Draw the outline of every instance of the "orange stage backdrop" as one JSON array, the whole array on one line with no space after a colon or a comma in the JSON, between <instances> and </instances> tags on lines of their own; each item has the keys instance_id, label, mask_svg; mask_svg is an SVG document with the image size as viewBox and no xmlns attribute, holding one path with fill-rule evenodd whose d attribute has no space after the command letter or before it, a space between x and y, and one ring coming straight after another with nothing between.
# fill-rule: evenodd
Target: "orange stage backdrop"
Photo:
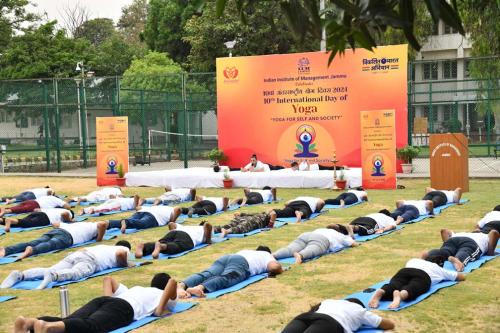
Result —
<instances>
[{"instance_id":1,"label":"orange stage backdrop","mask_svg":"<svg viewBox=\"0 0 500 333\"><path fill-rule=\"evenodd\" d=\"M362 172L362 183L364 188L375 189L396 189L396 161L395 114L394 110L371 110L371 111L361 111L361 150Z\"/></svg>"},{"instance_id":2,"label":"orange stage backdrop","mask_svg":"<svg viewBox=\"0 0 500 333\"><path fill-rule=\"evenodd\" d=\"M312 163L329 165L335 150L339 164L361 167L360 114L361 110L394 109L396 117L396 143L399 148L407 144L407 45L378 47L373 53L359 48L354 52L348 49L343 57L336 57L328 68L328 54L321 52L244 57L217 58L217 83L219 146L229 157L228 164L233 167L239 167L248 163L251 154L256 153L261 161L277 165L289 166L291 161L307 159Z\"/></svg>"},{"instance_id":3,"label":"orange stage backdrop","mask_svg":"<svg viewBox=\"0 0 500 333\"><path fill-rule=\"evenodd\" d=\"M125 175L128 171L129 163L128 136L128 117L96 117L96 149L97 171L97 186L117 185L116 179L118 176L118 168L121 164Z\"/></svg>"}]
</instances>

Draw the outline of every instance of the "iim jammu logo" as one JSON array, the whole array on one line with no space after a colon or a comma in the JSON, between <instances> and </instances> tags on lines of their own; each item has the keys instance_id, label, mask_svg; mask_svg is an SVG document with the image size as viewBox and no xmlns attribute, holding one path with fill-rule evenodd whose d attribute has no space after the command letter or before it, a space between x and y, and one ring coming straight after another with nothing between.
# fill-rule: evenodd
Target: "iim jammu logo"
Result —
<instances>
[{"instance_id":1,"label":"iim jammu logo","mask_svg":"<svg viewBox=\"0 0 500 333\"><path fill-rule=\"evenodd\" d=\"M308 58L304 57L298 60L298 74L309 74L310 72L310 62Z\"/></svg>"}]
</instances>

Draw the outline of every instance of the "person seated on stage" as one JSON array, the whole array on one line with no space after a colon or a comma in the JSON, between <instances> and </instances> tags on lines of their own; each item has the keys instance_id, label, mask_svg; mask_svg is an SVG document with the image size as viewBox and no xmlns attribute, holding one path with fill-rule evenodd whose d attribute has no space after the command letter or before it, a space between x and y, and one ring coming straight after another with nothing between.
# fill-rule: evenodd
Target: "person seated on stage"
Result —
<instances>
[{"instance_id":1,"label":"person seated on stage","mask_svg":"<svg viewBox=\"0 0 500 333\"><path fill-rule=\"evenodd\" d=\"M250 163L245 166L246 167L241 168L241 172L264 172L266 168L265 169L265 164L260 161L258 161L256 154L254 154L251 156Z\"/></svg>"},{"instance_id":2,"label":"person seated on stage","mask_svg":"<svg viewBox=\"0 0 500 333\"><path fill-rule=\"evenodd\" d=\"M70 202L76 202L78 205L82 202L101 202L120 197L124 197L120 187L105 187L98 190L91 192L85 196L81 196L77 197L69 198L65 201Z\"/></svg>"},{"instance_id":3,"label":"person seated on stage","mask_svg":"<svg viewBox=\"0 0 500 333\"><path fill-rule=\"evenodd\" d=\"M159 206L141 207L139 206L137 211L131 217L120 220L109 220L108 229L116 228L120 228L121 232L125 233L127 229L147 229L166 225L170 222L175 222L178 217L181 213L181 208L176 206L175 207L167 206Z\"/></svg>"},{"instance_id":4,"label":"person seated on stage","mask_svg":"<svg viewBox=\"0 0 500 333\"><path fill-rule=\"evenodd\" d=\"M167 205L178 204L184 202L188 202L194 200L196 197L196 189L192 188L177 188L173 189L170 187L165 187L165 193L155 198L146 198L143 203L151 204L156 205Z\"/></svg>"},{"instance_id":5,"label":"person seated on stage","mask_svg":"<svg viewBox=\"0 0 500 333\"><path fill-rule=\"evenodd\" d=\"M492 211L488 213L477 223L476 230L480 231L484 233L488 233L492 230L496 230L496 231L500 232L500 205L497 205Z\"/></svg>"},{"instance_id":6,"label":"person seated on stage","mask_svg":"<svg viewBox=\"0 0 500 333\"><path fill-rule=\"evenodd\" d=\"M396 203L396 209L390 215L395 219L397 224L409 221L417 218L422 215L433 215L433 202L430 200L411 200L407 201L403 200L397 200Z\"/></svg>"},{"instance_id":7,"label":"person seated on stage","mask_svg":"<svg viewBox=\"0 0 500 333\"><path fill-rule=\"evenodd\" d=\"M340 205L342 208L346 205L351 205L357 203L357 202L368 201L368 196L366 191L364 191L362 187L357 187L359 188L349 190L346 192L342 193L334 199L325 199L325 204L330 205Z\"/></svg>"},{"instance_id":8,"label":"person seated on stage","mask_svg":"<svg viewBox=\"0 0 500 333\"><path fill-rule=\"evenodd\" d=\"M124 267L133 267L135 264L128 262L127 256L130 252L131 246L128 241L122 240L113 245L97 245L79 250L70 254L56 264L48 268L34 268L22 271L15 270L10 273L0 286L0 288L10 288L21 281L42 280L36 289L45 289L51 282L76 281L89 276L97 272L100 272L111 268Z\"/></svg>"},{"instance_id":9,"label":"person seated on stage","mask_svg":"<svg viewBox=\"0 0 500 333\"><path fill-rule=\"evenodd\" d=\"M447 229L441 229L441 236L443 243L440 249L435 249L422 253L422 258L424 259L430 256L443 256L449 260L454 266L457 271L461 272L468 263L479 259L482 255L486 255L490 256L494 255L498 240L500 236L499 232L495 230L492 230L487 234L479 232L466 232L454 233Z\"/></svg>"},{"instance_id":10,"label":"person seated on stage","mask_svg":"<svg viewBox=\"0 0 500 333\"><path fill-rule=\"evenodd\" d=\"M301 314L294 318L284 329L281 333L336 333L355 332L363 326L385 330L391 330L395 328L395 324L392 320L383 318L365 309L364 305L359 299L353 298L349 298L344 300L336 300L328 299L311 307L309 311Z\"/></svg>"},{"instance_id":11,"label":"person seated on stage","mask_svg":"<svg viewBox=\"0 0 500 333\"><path fill-rule=\"evenodd\" d=\"M285 205L284 209L272 209L268 212L270 215L270 224L274 225L276 218L281 218L296 217L296 222L300 222L303 218L308 219L313 213L320 212L323 207L324 207L325 203L322 199L314 197L304 197L298 197L292 200L288 201Z\"/></svg>"},{"instance_id":12,"label":"person seated on stage","mask_svg":"<svg viewBox=\"0 0 500 333\"><path fill-rule=\"evenodd\" d=\"M172 222L167 225L170 231L164 236L156 242L139 243L136 248L135 257L140 258L152 254L153 259L157 259L160 253L170 255L179 253L190 250L201 244L211 244L212 230L212 225L209 223L203 223L203 225L197 226L185 226Z\"/></svg>"},{"instance_id":13,"label":"person seated on stage","mask_svg":"<svg viewBox=\"0 0 500 333\"><path fill-rule=\"evenodd\" d=\"M37 255L43 253L64 249L90 241L94 239L98 242L102 240L107 228L107 222L75 222L73 223L62 223L54 224L53 229L34 240L5 247L0 247L0 257L3 257L18 253L23 253L18 259L21 260L32 255Z\"/></svg>"},{"instance_id":14,"label":"person seated on stage","mask_svg":"<svg viewBox=\"0 0 500 333\"><path fill-rule=\"evenodd\" d=\"M290 169L293 171L299 171L299 165L297 161L293 161L290 165Z\"/></svg>"},{"instance_id":15,"label":"person seated on stage","mask_svg":"<svg viewBox=\"0 0 500 333\"><path fill-rule=\"evenodd\" d=\"M277 200L276 194L277 192L276 188L272 188L268 186L264 186L262 190L248 189L249 188L244 189L245 198L236 198L230 202L230 206L237 204L241 206L248 205L252 205L261 204L265 202L269 202Z\"/></svg>"},{"instance_id":16,"label":"person seated on stage","mask_svg":"<svg viewBox=\"0 0 500 333\"><path fill-rule=\"evenodd\" d=\"M56 224L62 222L72 222L74 217L74 212L71 210L60 208L45 208L41 209L34 209L36 211L22 218L0 218L0 224L4 224L6 226L4 228L5 232L10 232L11 226L18 228L30 228L46 226Z\"/></svg>"},{"instance_id":17,"label":"person seated on stage","mask_svg":"<svg viewBox=\"0 0 500 333\"><path fill-rule=\"evenodd\" d=\"M388 308L395 309L400 306L401 301L412 301L429 290L431 286L444 280L455 281L465 281L465 276L464 274L442 268L446 259L444 256L428 256L425 260L414 258L409 260L406 264L405 268L399 270L391 279L389 283L384 285L374 293L368 304L372 308L378 308L380 300L388 301L392 301Z\"/></svg>"},{"instance_id":18,"label":"person seated on stage","mask_svg":"<svg viewBox=\"0 0 500 333\"><path fill-rule=\"evenodd\" d=\"M43 188L35 188L26 190L21 193L17 195L13 196L1 197L0 202L4 202L7 204L9 204L17 202L22 202L30 200L34 200L45 196L55 195L55 194L54 190L49 187L51 186L47 186Z\"/></svg>"},{"instance_id":19,"label":"person seated on stage","mask_svg":"<svg viewBox=\"0 0 500 333\"><path fill-rule=\"evenodd\" d=\"M192 275L178 284L178 289L177 293L180 298L188 298L192 296L204 297L206 292L210 293L219 290L228 288L237 284L247 279L252 276L267 272L271 275L277 275L282 273L283 269L280 263L272 256L268 247L260 246L255 250L241 250L235 254L225 255L216 260L209 268L204 271Z\"/></svg>"},{"instance_id":20,"label":"person seated on stage","mask_svg":"<svg viewBox=\"0 0 500 333\"><path fill-rule=\"evenodd\" d=\"M226 211L229 205L229 198L225 197L204 197L196 196L196 203L190 207L183 207L181 210L182 214L186 214L190 217L195 214L200 216L203 215L211 215L222 211Z\"/></svg>"},{"instance_id":21,"label":"person seated on stage","mask_svg":"<svg viewBox=\"0 0 500 333\"><path fill-rule=\"evenodd\" d=\"M348 235L354 238L354 234L359 234L357 235L363 236L382 233L397 228L397 223L394 219L390 214L388 210L384 209L378 213L374 213L361 217L356 218L347 225L337 224L332 225L334 229L345 235Z\"/></svg>"},{"instance_id":22,"label":"person seated on stage","mask_svg":"<svg viewBox=\"0 0 500 333\"><path fill-rule=\"evenodd\" d=\"M251 214L236 212L231 220L228 224L221 226L214 226L214 233L221 233L221 237L225 237L229 234L243 234L258 229L267 228L271 228L274 226L270 222L270 215L266 213L257 213Z\"/></svg>"},{"instance_id":23,"label":"person seated on stage","mask_svg":"<svg viewBox=\"0 0 500 333\"><path fill-rule=\"evenodd\" d=\"M6 214L16 214L29 213L34 211L37 209L60 208L71 209L70 205L61 199L52 195L48 195L32 200L28 200L14 206L7 208L0 208L0 218Z\"/></svg>"},{"instance_id":24,"label":"person seated on stage","mask_svg":"<svg viewBox=\"0 0 500 333\"><path fill-rule=\"evenodd\" d=\"M177 282L166 273L157 273L152 279L149 287L136 286L128 288L111 277L103 277L103 296L95 298L65 318L46 316L35 318L26 318L21 316L16 319L14 331L18 333L32 331L43 333L69 333L78 332L93 333L110 332L129 325L135 321L151 315L160 317L165 315L173 310L177 303Z\"/></svg>"},{"instance_id":25,"label":"person seated on stage","mask_svg":"<svg viewBox=\"0 0 500 333\"><path fill-rule=\"evenodd\" d=\"M462 193L462 188L457 188L453 191L441 190L437 190L428 186L426 189L426 193L422 200L431 200L433 203L433 207L436 208L447 204L454 203L458 203L459 205Z\"/></svg>"},{"instance_id":26,"label":"person seated on stage","mask_svg":"<svg viewBox=\"0 0 500 333\"><path fill-rule=\"evenodd\" d=\"M303 261L327 254L329 252L334 252L346 247L354 247L360 245L350 237L339 232L334 229L333 225L330 225L325 228L321 228L308 232L303 233L296 239L287 246L276 251L273 255L277 260L294 256L296 264L301 264Z\"/></svg>"},{"instance_id":27,"label":"person seated on stage","mask_svg":"<svg viewBox=\"0 0 500 333\"><path fill-rule=\"evenodd\" d=\"M107 212L120 211L127 211L137 209L139 206L140 197L137 194L132 197L118 197L113 199L109 199L103 203L96 206L84 207L80 213L81 215L86 214L98 214Z\"/></svg>"}]
</instances>

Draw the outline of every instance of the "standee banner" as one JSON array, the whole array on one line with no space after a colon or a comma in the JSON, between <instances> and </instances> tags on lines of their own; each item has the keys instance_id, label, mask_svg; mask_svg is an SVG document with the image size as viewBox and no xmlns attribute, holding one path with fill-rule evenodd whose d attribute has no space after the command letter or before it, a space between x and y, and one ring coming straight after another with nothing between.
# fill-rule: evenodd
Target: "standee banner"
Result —
<instances>
[{"instance_id":1,"label":"standee banner","mask_svg":"<svg viewBox=\"0 0 500 333\"><path fill-rule=\"evenodd\" d=\"M289 166L292 161L303 160L330 166L334 151L340 164L361 167L360 112L364 110L383 109L395 109L396 132L396 145L401 147L407 144L407 45L381 46L372 52L363 49L347 50L343 56L337 56L328 67L328 53L320 52L243 57L217 58L217 103L219 146L229 158L227 163L232 167L239 167L248 163L251 154L256 153L261 161L275 165Z\"/></svg>"},{"instance_id":2,"label":"standee banner","mask_svg":"<svg viewBox=\"0 0 500 333\"><path fill-rule=\"evenodd\" d=\"M396 144L395 115L394 110L371 110L371 111L361 111L361 149L362 171L362 183L364 188L371 189L396 189Z\"/></svg>"},{"instance_id":3,"label":"standee banner","mask_svg":"<svg viewBox=\"0 0 500 333\"><path fill-rule=\"evenodd\" d=\"M128 136L128 117L96 117L96 147L97 181L98 186L118 185L117 179L119 175L119 170L122 169L124 174L128 173L129 163Z\"/></svg>"}]
</instances>

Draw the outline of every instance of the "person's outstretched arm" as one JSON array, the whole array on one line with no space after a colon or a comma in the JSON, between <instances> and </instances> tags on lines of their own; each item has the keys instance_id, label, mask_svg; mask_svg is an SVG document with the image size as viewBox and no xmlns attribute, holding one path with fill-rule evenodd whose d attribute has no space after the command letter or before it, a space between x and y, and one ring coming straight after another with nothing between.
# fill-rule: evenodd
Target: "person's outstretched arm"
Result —
<instances>
[{"instance_id":1,"label":"person's outstretched arm","mask_svg":"<svg viewBox=\"0 0 500 333\"><path fill-rule=\"evenodd\" d=\"M103 292L104 296L112 296L116 291L119 287L119 285L117 281L111 277L107 276L103 278Z\"/></svg>"},{"instance_id":2,"label":"person's outstretched arm","mask_svg":"<svg viewBox=\"0 0 500 333\"><path fill-rule=\"evenodd\" d=\"M98 242L102 241L108 226L108 222L104 221L99 221L101 222L97 222L97 232L96 241ZM85 222L88 223L90 222ZM91 221L90 223L92 223Z\"/></svg>"},{"instance_id":3,"label":"person's outstretched arm","mask_svg":"<svg viewBox=\"0 0 500 333\"><path fill-rule=\"evenodd\" d=\"M500 233L496 230L491 230L488 235L489 240L488 243L488 248L487 255L491 256L494 255L498 240L500 236Z\"/></svg>"},{"instance_id":4,"label":"person's outstretched arm","mask_svg":"<svg viewBox=\"0 0 500 333\"><path fill-rule=\"evenodd\" d=\"M391 330L395 328L395 324L394 321L390 320L391 319L382 318L382 320L378 327L379 328L383 330Z\"/></svg>"},{"instance_id":5,"label":"person's outstretched arm","mask_svg":"<svg viewBox=\"0 0 500 333\"><path fill-rule=\"evenodd\" d=\"M170 278L166 286L165 287L159 303L155 310L154 315L159 317L169 312L169 311L166 307L168 303L169 300L175 300L177 297L177 281L172 278Z\"/></svg>"}]
</instances>

